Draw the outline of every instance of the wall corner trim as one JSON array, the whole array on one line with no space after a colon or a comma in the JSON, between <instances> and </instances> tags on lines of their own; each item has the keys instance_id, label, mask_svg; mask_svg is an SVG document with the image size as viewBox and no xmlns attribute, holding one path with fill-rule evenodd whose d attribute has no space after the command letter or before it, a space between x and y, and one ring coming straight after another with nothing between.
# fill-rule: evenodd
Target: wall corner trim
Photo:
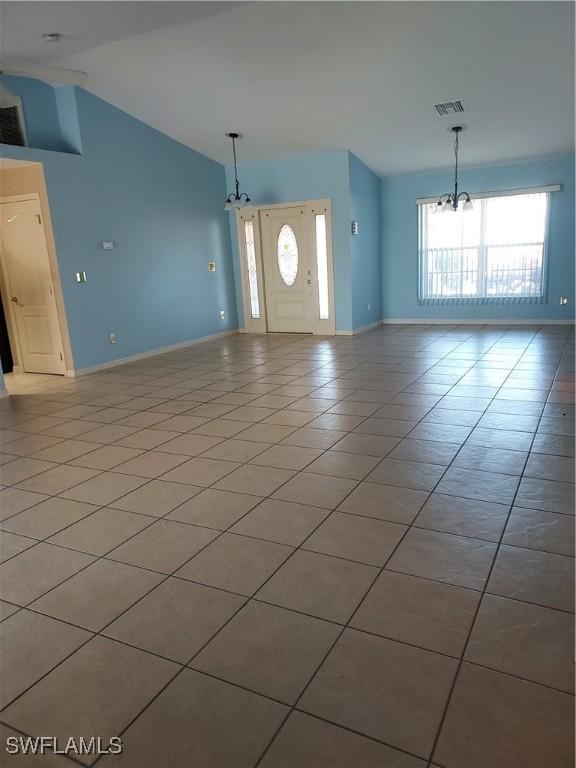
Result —
<instances>
[{"instance_id":1,"label":"wall corner trim","mask_svg":"<svg viewBox=\"0 0 576 768\"><path fill-rule=\"evenodd\" d=\"M0 390L0 399L5 398L10 396L10 394L8 390Z\"/></svg>"},{"instance_id":2,"label":"wall corner trim","mask_svg":"<svg viewBox=\"0 0 576 768\"><path fill-rule=\"evenodd\" d=\"M168 346L157 348L151 350L84 368L67 371L65 376L77 377L128 364L144 359L161 355L201 344L238 333L238 329L231 329L229 330Z\"/></svg>"},{"instance_id":3,"label":"wall corner trim","mask_svg":"<svg viewBox=\"0 0 576 768\"><path fill-rule=\"evenodd\" d=\"M378 328L383 324L383 320L379 320L372 323L362 326L356 328L352 330L336 330L335 335L338 336L355 336L369 331Z\"/></svg>"}]
</instances>

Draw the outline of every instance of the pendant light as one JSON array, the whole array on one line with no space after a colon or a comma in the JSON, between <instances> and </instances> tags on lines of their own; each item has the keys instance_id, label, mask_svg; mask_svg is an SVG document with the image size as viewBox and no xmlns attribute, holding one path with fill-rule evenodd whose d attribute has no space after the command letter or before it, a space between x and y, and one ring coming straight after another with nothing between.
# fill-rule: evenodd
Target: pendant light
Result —
<instances>
[{"instance_id":1,"label":"pendant light","mask_svg":"<svg viewBox=\"0 0 576 768\"><path fill-rule=\"evenodd\" d=\"M473 206L470 196L467 192L458 192L458 163L459 141L459 135L464 129L463 125L452 126L451 130L455 136L454 148L455 160L454 185L454 191L440 196L437 203L437 210L444 212L451 210L455 212L458 210L459 202L464 199L463 210L471 210Z\"/></svg>"},{"instance_id":2,"label":"pendant light","mask_svg":"<svg viewBox=\"0 0 576 768\"><path fill-rule=\"evenodd\" d=\"M234 161L235 185L235 193L230 193L226 199L225 210L234 210L240 208L250 202L250 199L246 192L240 193L239 190L239 183L237 169L236 147L235 142L243 137L239 132L230 132L225 135L232 140L233 157Z\"/></svg>"}]
</instances>

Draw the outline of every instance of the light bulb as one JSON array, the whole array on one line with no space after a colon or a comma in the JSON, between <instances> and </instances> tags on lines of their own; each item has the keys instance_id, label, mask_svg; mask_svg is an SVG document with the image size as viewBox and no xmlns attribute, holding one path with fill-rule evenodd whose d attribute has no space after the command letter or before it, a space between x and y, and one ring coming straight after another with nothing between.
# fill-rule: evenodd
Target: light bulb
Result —
<instances>
[{"instance_id":1,"label":"light bulb","mask_svg":"<svg viewBox=\"0 0 576 768\"><path fill-rule=\"evenodd\" d=\"M471 199L468 198L464 203L463 208L464 211L471 210L473 209L473 204L471 200Z\"/></svg>"}]
</instances>

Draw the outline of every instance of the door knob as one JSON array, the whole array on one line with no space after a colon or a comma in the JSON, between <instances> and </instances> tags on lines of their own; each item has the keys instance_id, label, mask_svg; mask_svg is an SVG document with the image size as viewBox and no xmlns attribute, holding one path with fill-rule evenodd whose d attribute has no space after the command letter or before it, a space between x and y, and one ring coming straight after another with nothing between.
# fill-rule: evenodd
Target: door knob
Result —
<instances>
[{"instance_id":1,"label":"door knob","mask_svg":"<svg viewBox=\"0 0 576 768\"><path fill-rule=\"evenodd\" d=\"M308 279L307 282L308 285L311 285L311 281L312 283L311 279Z\"/></svg>"},{"instance_id":2,"label":"door knob","mask_svg":"<svg viewBox=\"0 0 576 768\"><path fill-rule=\"evenodd\" d=\"M11 299L11 301L19 306L23 306L24 305L20 304L17 296L12 296Z\"/></svg>"}]
</instances>

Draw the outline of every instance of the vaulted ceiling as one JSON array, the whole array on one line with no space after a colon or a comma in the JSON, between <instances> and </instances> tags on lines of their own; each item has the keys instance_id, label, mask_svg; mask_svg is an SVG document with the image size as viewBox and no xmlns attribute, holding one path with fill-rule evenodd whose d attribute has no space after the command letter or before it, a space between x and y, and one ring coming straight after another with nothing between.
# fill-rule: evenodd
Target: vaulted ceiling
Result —
<instances>
[{"instance_id":1,"label":"vaulted ceiling","mask_svg":"<svg viewBox=\"0 0 576 768\"><path fill-rule=\"evenodd\" d=\"M6 2L2 3L2 57L80 68L89 74L87 89L178 140L223 163L231 161L225 131L238 130L246 134L240 150L242 160L257 160L292 151L349 148L381 175L445 167L451 164L452 139L446 129L457 121L469 126L460 143L463 164L510 161L574 148L574 4L567 2L430 2ZM467 109L458 119L437 117L433 104L461 98ZM45 43L42 32L61 32L60 43Z\"/></svg>"}]
</instances>

